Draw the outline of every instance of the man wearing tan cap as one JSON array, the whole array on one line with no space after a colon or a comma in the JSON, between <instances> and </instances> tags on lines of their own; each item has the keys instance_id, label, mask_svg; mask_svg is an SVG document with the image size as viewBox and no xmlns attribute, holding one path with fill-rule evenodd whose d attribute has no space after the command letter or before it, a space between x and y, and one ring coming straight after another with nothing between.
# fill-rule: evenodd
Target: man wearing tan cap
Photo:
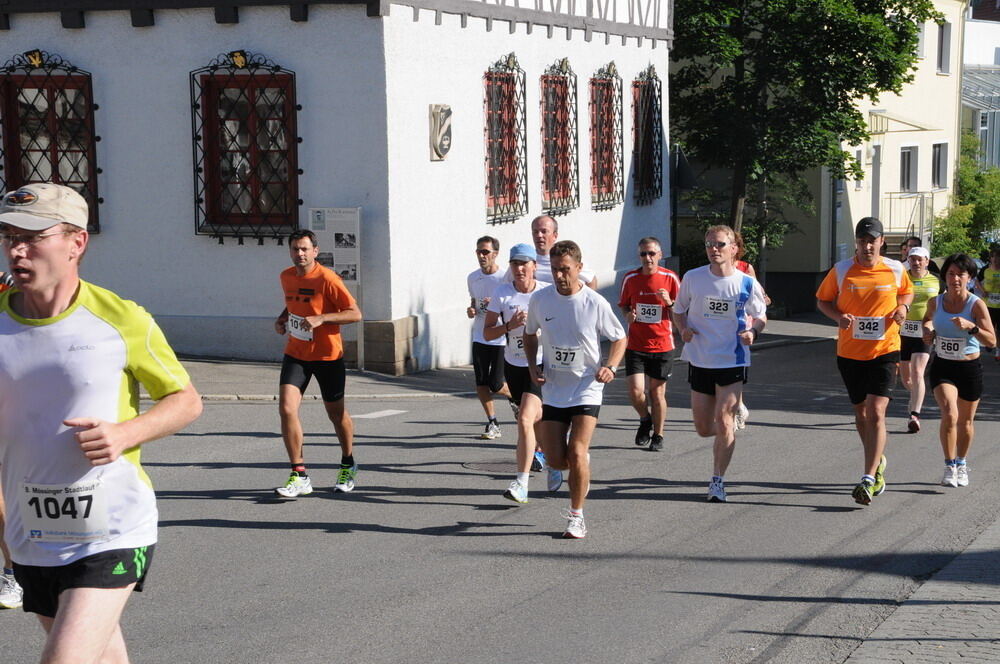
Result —
<instances>
[{"instance_id":1,"label":"man wearing tan cap","mask_svg":"<svg viewBox=\"0 0 1000 664\"><path fill-rule=\"evenodd\" d=\"M141 590L156 542L157 512L151 482L139 463L140 445L178 431L201 415L201 399L151 316L136 304L80 279L79 263L88 246L88 206L82 197L70 188L53 184L30 184L4 195L0 204L0 239L15 285L0 295L0 450L0 472L7 512L5 539L11 551L16 579L24 589L23 610L37 614L48 635L41 661L128 662L119 619L132 590ZM142 414L138 413L139 382L158 403Z\"/></svg>"}]
</instances>

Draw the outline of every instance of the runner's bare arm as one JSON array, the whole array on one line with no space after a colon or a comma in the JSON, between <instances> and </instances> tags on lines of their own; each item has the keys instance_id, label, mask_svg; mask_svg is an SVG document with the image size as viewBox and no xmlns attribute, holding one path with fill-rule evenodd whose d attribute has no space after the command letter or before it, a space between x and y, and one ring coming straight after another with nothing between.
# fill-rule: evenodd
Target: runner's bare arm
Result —
<instances>
[{"instance_id":1,"label":"runner's bare arm","mask_svg":"<svg viewBox=\"0 0 1000 664\"><path fill-rule=\"evenodd\" d=\"M274 326L276 332L280 335L284 335L286 332L286 326L288 318L288 311L286 307L279 316L275 319Z\"/></svg>"},{"instance_id":2,"label":"runner's bare arm","mask_svg":"<svg viewBox=\"0 0 1000 664\"><path fill-rule=\"evenodd\" d=\"M678 331L682 339L685 343L689 343L693 338L697 331L687 325L687 317L686 313L679 313L673 312L671 313L675 327Z\"/></svg>"},{"instance_id":3,"label":"runner's bare arm","mask_svg":"<svg viewBox=\"0 0 1000 664\"><path fill-rule=\"evenodd\" d=\"M907 314L914 297L913 293L897 295L897 305L894 310L887 318L891 319L899 325L901 325Z\"/></svg>"},{"instance_id":4,"label":"runner's bare arm","mask_svg":"<svg viewBox=\"0 0 1000 664\"><path fill-rule=\"evenodd\" d=\"M503 336L507 331L506 324L500 322L499 317L499 313L487 310L484 324L483 337L487 340L494 340Z\"/></svg>"},{"instance_id":5,"label":"runner's bare arm","mask_svg":"<svg viewBox=\"0 0 1000 664\"><path fill-rule=\"evenodd\" d=\"M75 435L81 450L93 466L104 465L115 461L127 450L150 441L170 435L182 429L199 417L202 411L202 400L193 385L189 383L185 388L164 397L155 403L149 410L130 420L118 423L91 417L72 418L62 422L65 426L79 428Z\"/></svg>"},{"instance_id":6,"label":"runner's bare arm","mask_svg":"<svg viewBox=\"0 0 1000 664\"><path fill-rule=\"evenodd\" d=\"M923 339L924 343L930 344L933 343L935 334L933 322L933 316L936 310L937 297L928 300L925 315L922 322L923 334Z\"/></svg>"},{"instance_id":7,"label":"runner's bare arm","mask_svg":"<svg viewBox=\"0 0 1000 664\"><path fill-rule=\"evenodd\" d=\"M596 277L596 275L591 281L586 284L586 286L596 291L598 288L598 281Z\"/></svg>"},{"instance_id":8,"label":"runner's bare arm","mask_svg":"<svg viewBox=\"0 0 1000 664\"><path fill-rule=\"evenodd\" d=\"M303 329L308 330L318 327L324 324L334 324L341 325L355 323L362 320L363 315L358 305L355 303L348 308L341 311L305 317L302 324Z\"/></svg>"},{"instance_id":9,"label":"runner's bare arm","mask_svg":"<svg viewBox=\"0 0 1000 664\"><path fill-rule=\"evenodd\" d=\"M469 319L475 318L476 312L476 308L477 304L475 298L470 298L470 306L468 307L466 312Z\"/></svg>"},{"instance_id":10,"label":"runner's bare arm","mask_svg":"<svg viewBox=\"0 0 1000 664\"><path fill-rule=\"evenodd\" d=\"M525 332L522 337L525 354L528 364L529 375L534 382L540 385L545 382L544 375L538 371L537 351L538 351L538 334L529 334Z\"/></svg>"},{"instance_id":11,"label":"runner's bare arm","mask_svg":"<svg viewBox=\"0 0 1000 664\"><path fill-rule=\"evenodd\" d=\"M988 309L984 301L980 300L973 305L972 313L975 320L974 326L980 328L974 335L984 347L994 347L996 342L996 336L992 324Z\"/></svg>"},{"instance_id":12,"label":"runner's bare arm","mask_svg":"<svg viewBox=\"0 0 1000 664\"><path fill-rule=\"evenodd\" d=\"M841 329L845 329L849 328L854 318L851 314L842 313L837 307L834 301L817 300L817 307L819 311L838 324Z\"/></svg>"},{"instance_id":13,"label":"runner's bare arm","mask_svg":"<svg viewBox=\"0 0 1000 664\"><path fill-rule=\"evenodd\" d=\"M615 372L613 369L618 367L624 355L627 343L627 336L612 342L611 342L608 354L608 358L604 366L600 367L595 375L596 380L601 383L609 383L615 378Z\"/></svg>"}]
</instances>

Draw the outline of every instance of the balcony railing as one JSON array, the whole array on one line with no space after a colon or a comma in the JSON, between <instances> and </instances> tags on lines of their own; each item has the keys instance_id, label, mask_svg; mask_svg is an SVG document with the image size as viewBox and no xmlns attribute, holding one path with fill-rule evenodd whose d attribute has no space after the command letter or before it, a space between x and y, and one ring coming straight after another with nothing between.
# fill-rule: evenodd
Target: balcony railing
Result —
<instances>
[{"instance_id":1,"label":"balcony railing","mask_svg":"<svg viewBox=\"0 0 1000 664\"><path fill-rule=\"evenodd\" d=\"M886 233L913 235L923 238L927 238L932 234L934 218L934 192L888 192L881 200L879 218L883 224Z\"/></svg>"}]
</instances>

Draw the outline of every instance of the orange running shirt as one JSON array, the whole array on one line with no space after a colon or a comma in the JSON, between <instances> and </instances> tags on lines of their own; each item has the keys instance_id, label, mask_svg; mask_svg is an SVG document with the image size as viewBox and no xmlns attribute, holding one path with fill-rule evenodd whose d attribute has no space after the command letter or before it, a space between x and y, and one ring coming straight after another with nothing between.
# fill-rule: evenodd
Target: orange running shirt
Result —
<instances>
[{"instance_id":1,"label":"orange running shirt","mask_svg":"<svg viewBox=\"0 0 1000 664\"><path fill-rule=\"evenodd\" d=\"M297 276L295 267L288 268L281 273L280 279L290 320L285 325L289 332L285 352L289 356L305 361L326 361L340 359L343 354L343 345L339 325L325 324L312 330L312 341L296 338L292 333L293 317L304 317L343 311L354 306L355 301L339 276L323 265L316 263L314 269L302 277Z\"/></svg>"},{"instance_id":2,"label":"orange running shirt","mask_svg":"<svg viewBox=\"0 0 1000 664\"><path fill-rule=\"evenodd\" d=\"M897 295L907 295L913 293L913 285L902 263L882 256L872 268L862 267L853 257L839 262L829 271L816 293L817 300L834 302L840 312L874 320L857 322L849 328L839 330L837 353L840 357L857 360L870 360L888 353L900 350L900 328L894 322L885 320L897 306ZM882 318L883 322L879 324L877 318Z\"/></svg>"}]
</instances>

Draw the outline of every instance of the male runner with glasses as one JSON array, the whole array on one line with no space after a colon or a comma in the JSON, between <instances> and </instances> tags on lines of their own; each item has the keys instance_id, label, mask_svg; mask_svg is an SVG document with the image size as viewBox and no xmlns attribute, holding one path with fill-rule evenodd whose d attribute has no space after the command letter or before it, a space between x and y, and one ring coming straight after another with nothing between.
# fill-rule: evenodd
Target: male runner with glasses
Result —
<instances>
[{"instance_id":1,"label":"male runner with glasses","mask_svg":"<svg viewBox=\"0 0 1000 664\"><path fill-rule=\"evenodd\" d=\"M15 576L24 590L23 610L37 614L47 634L41 662L77 662L128 663L128 655L118 621L132 592L142 590L157 538L157 508L149 478L140 465L140 445L178 431L200 416L202 401L153 318L136 304L80 279L79 266L89 242L87 202L76 192L59 184L30 184L4 196L0 205L0 235L15 287L0 294L0 469L7 512L5 538L13 556ZM157 403L140 415L138 411L140 382Z\"/></svg>"},{"instance_id":2,"label":"male runner with glasses","mask_svg":"<svg viewBox=\"0 0 1000 664\"><path fill-rule=\"evenodd\" d=\"M724 478L735 448L735 414L750 365L750 348L767 322L764 291L756 279L736 269L734 263L737 248L735 233L729 226L719 225L708 228L704 238L709 265L687 271L684 277L674 307L675 323L685 344L681 356L688 362L692 412L696 432L703 437L714 437L713 454L714 466L707 497L710 502L727 502Z\"/></svg>"},{"instance_id":3,"label":"male runner with glasses","mask_svg":"<svg viewBox=\"0 0 1000 664\"><path fill-rule=\"evenodd\" d=\"M495 262L499 251L499 240L490 236L483 236L477 240L476 255L480 267L469 274L467 278L468 291L471 299L467 312L468 317L474 320L472 332L472 356L477 396L488 420L480 438L489 440L500 438L502 434L496 417L492 394L500 394L510 399L511 395L505 381L503 364L505 341L504 336L486 340L484 333L487 310L495 290L507 280L507 272ZM511 401L512 406L517 419L516 405Z\"/></svg>"},{"instance_id":4,"label":"male runner with glasses","mask_svg":"<svg viewBox=\"0 0 1000 664\"><path fill-rule=\"evenodd\" d=\"M663 446L663 429L667 406L666 397L666 383L671 374L674 346L670 310L678 294L680 283L676 273L658 265L662 255L660 241L654 237L644 237L638 242L641 267L626 274L623 281L618 305L621 309L628 325L628 341L625 360L631 403L641 419L633 442L641 446L648 442L650 451L661 451ZM646 387L648 377L650 402L647 404Z\"/></svg>"}]
</instances>

